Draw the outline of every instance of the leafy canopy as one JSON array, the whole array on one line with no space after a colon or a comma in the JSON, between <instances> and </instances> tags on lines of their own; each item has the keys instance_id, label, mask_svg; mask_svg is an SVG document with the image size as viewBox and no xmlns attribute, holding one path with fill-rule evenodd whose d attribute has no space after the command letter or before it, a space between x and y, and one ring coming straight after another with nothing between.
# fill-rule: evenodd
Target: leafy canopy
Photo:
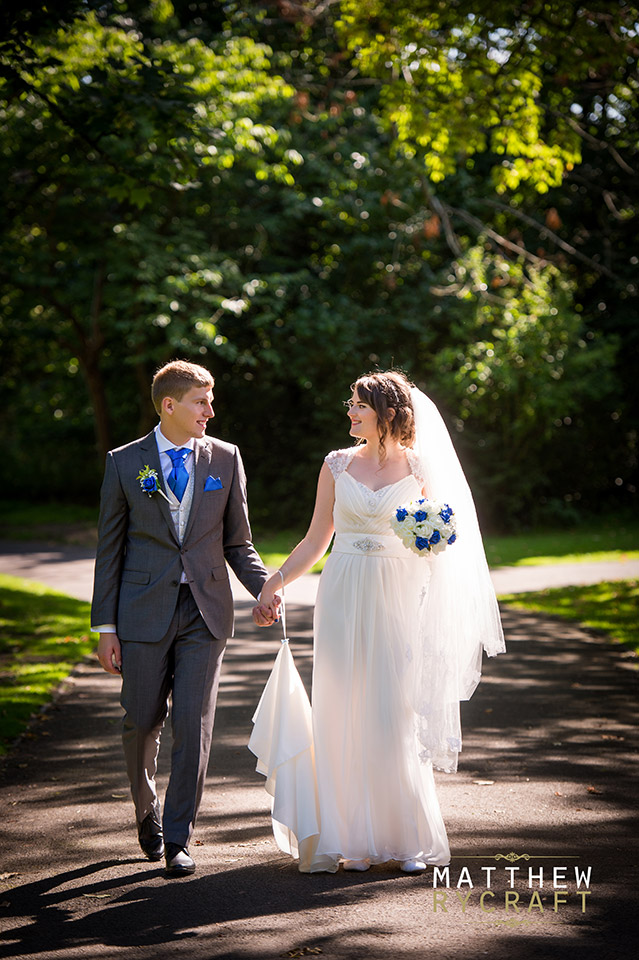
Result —
<instances>
[{"instance_id":1,"label":"leafy canopy","mask_svg":"<svg viewBox=\"0 0 639 960\"><path fill-rule=\"evenodd\" d=\"M494 156L492 174L497 191L514 190L529 181L540 193L561 185L563 175L581 161L581 137L572 120L582 112L574 97L575 90L595 84L608 108L619 107L637 94L637 75L631 67L636 58L637 12L635 5L615 1L595 8L577 3L554 3L537 0L514 6L507 0L494 0L489 5L463 0L341 0L338 27L342 40L362 74L382 81L381 105L384 117L396 133L399 150L422 153L430 179L436 184L454 172L461 161L486 151Z\"/></svg>"}]
</instances>

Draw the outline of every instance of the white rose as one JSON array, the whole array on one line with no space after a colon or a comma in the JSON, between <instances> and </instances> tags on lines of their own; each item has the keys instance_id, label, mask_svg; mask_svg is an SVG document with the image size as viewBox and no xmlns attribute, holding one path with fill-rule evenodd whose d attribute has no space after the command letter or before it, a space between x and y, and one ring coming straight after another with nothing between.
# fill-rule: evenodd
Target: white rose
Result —
<instances>
[{"instance_id":1,"label":"white rose","mask_svg":"<svg viewBox=\"0 0 639 960\"><path fill-rule=\"evenodd\" d=\"M432 535L434 531L435 527L433 523L429 519L424 521L418 522L415 525L415 534L422 537L429 539Z\"/></svg>"}]
</instances>

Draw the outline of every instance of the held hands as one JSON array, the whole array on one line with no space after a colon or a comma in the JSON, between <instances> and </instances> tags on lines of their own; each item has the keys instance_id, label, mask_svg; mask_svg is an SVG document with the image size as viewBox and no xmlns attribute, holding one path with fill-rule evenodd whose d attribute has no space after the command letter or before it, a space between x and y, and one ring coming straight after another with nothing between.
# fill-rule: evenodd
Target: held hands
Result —
<instances>
[{"instance_id":1,"label":"held hands","mask_svg":"<svg viewBox=\"0 0 639 960\"><path fill-rule=\"evenodd\" d=\"M115 633L100 633L97 654L98 660L105 671L114 675L120 675L122 666L121 646L118 638Z\"/></svg>"},{"instance_id":2,"label":"held hands","mask_svg":"<svg viewBox=\"0 0 639 960\"><path fill-rule=\"evenodd\" d=\"M261 592L259 601L253 609L253 618L256 625L261 626L270 626L275 622L279 621L279 608L281 604L281 600L280 596L276 594L274 585L271 585L272 578L266 582Z\"/></svg>"},{"instance_id":3,"label":"held hands","mask_svg":"<svg viewBox=\"0 0 639 960\"><path fill-rule=\"evenodd\" d=\"M261 603L254 606L252 613L255 624L259 626L270 626L279 619L276 612L269 606L268 607Z\"/></svg>"},{"instance_id":4,"label":"held hands","mask_svg":"<svg viewBox=\"0 0 639 960\"><path fill-rule=\"evenodd\" d=\"M274 623L279 621L279 607L281 603L280 597L275 595L270 603L265 603L263 599L253 609L253 618L256 625L261 626L270 626Z\"/></svg>"}]
</instances>

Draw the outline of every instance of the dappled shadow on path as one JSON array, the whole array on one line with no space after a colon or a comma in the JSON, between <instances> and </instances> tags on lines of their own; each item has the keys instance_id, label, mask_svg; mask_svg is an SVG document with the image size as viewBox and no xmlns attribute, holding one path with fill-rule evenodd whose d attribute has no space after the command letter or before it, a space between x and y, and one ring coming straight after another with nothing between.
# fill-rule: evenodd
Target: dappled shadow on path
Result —
<instances>
[{"instance_id":1,"label":"dappled shadow on path","mask_svg":"<svg viewBox=\"0 0 639 960\"><path fill-rule=\"evenodd\" d=\"M496 874L494 889L503 906L493 915L483 915L477 906L465 917L454 901L447 914L433 911L432 872L419 879L399 875L396 865L375 867L366 874L300 875L291 860L274 852L262 778L255 773L255 759L246 748L253 712L278 650L277 633L249 629L249 604L238 606L239 634L226 653L207 791L196 834L204 839L194 878L166 882L161 866L125 856L135 845L120 745L117 685L90 665L81 667L73 687L4 765L2 793L7 837L3 861L20 873L0 894L2 921L0 957L112 957L124 947L135 957L269 958L308 944L333 958L400 958L418 955L465 960L487 953L496 958L517 955L533 960L555 956L622 960L633 955L633 872L639 859L635 826L637 733L636 668L626 652L570 624L505 610L508 655L486 661L483 683L464 711L465 740L459 776L438 778L453 849L452 886L462 865L468 863L478 888L482 878L474 873L498 851L527 851L537 857L577 852L580 865L593 864L593 899L584 915L573 904L553 915L549 890L544 915L504 915L505 874ZM312 669L310 608L291 606L289 631L296 663L308 688ZM165 783L168 751L163 749L160 778ZM495 786L473 786L480 777Z\"/></svg>"},{"instance_id":2,"label":"dappled shadow on path","mask_svg":"<svg viewBox=\"0 0 639 960\"><path fill-rule=\"evenodd\" d=\"M592 960L621 960L635 956L627 939L633 928L632 891L605 902L605 917L600 900L582 916L574 906L554 915L546 896L546 916L480 912L476 896L464 916L450 891L448 913L433 911L433 892L429 877L418 879L398 876L397 872L381 866L365 874L299 876L293 865L284 866L278 861L225 870L183 881L163 881L159 869L149 864L146 873L128 872L123 861L102 861L17 888L8 893L10 916L23 918L0 936L0 957L98 956L113 957L115 949L136 948L133 955L163 958L178 952L181 957L270 957L284 955L281 950L310 943L329 957L367 957L386 958L416 956L414 947L436 945L438 957L474 958L490 947L490 956L550 957L584 957L584 947ZM496 903L503 902L503 884L494 885ZM516 931L504 926L509 918Z\"/></svg>"},{"instance_id":3,"label":"dappled shadow on path","mask_svg":"<svg viewBox=\"0 0 639 960\"><path fill-rule=\"evenodd\" d=\"M636 778L635 763L639 746L637 719L639 714L637 657L626 649L568 622L505 610L504 622L508 645L507 655L485 662L484 679L472 700L463 705L464 769L503 778L524 777L579 781L601 791L590 796L605 796L606 801L627 808L632 780Z\"/></svg>"}]
</instances>

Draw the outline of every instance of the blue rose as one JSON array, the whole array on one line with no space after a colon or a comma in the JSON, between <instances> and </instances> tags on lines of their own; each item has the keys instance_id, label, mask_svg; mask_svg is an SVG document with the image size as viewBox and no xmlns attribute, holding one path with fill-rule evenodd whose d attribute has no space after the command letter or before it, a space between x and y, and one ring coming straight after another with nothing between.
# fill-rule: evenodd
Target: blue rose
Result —
<instances>
[{"instance_id":1,"label":"blue rose","mask_svg":"<svg viewBox=\"0 0 639 960\"><path fill-rule=\"evenodd\" d=\"M156 492L158 488L156 482L155 478L151 477L147 477L141 480L141 485L144 492L151 493Z\"/></svg>"},{"instance_id":2,"label":"blue rose","mask_svg":"<svg viewBox=\"0 0 639 960\"><path fill-rule=\"evenodd\" d=\"M396 519L401 522L405 520L408 514L407 510L403 508L398 508L396 512Z\"/></svg>"},{"instance_id":3,"label":"blue rose","mask_svg":"<svg viewBox=\"0 0 639 960\"><path fill-rule=\"evenodd\" d=\"M421 510L414 512L414 517L416 521L421 522L427 520L428 516L428 512Z\"/></svg>"},{"instance_id":4,"label":"blue rose","mask_svg":"<svg viewBox=\"0 0 639 960\"><path fill-rule=\"evenodd\" d=\"M455 533L454 533L448 538L447 542L449 545L454 543L455 542L457 538Z\"/></svg>"},{"instance_id":5,"label":"blue rose","mask_svg":"<svg viewBox=\"0 0 639 960\"><path fill-rule=\"evenodd\" d=\"M441 511L440 510L440 515L444 523L448 523L453 514L453 512L449 505L445 504Z\"/></svg>"},{"instance_id":6,"label":"blue rose","mask_svg":"<svg viewBox=\"0 0 639 960\"><path fill-rule=\"evenodd\" d=\"M428 539L418 536L415 539L415 545L419 550L430 549L429 543Z\"/></svg>"},{"instance_id":7,"label":"blue rose","mask_svg":"<svg viewBox=\"0 0 639 960\"><path fill-rule=\"evenodd\" d=\"M430 544L434 545L440 542L441 538L441 533L437 530L435 530L431 536L430 539Z\"/></svg>"}]
</instances>

